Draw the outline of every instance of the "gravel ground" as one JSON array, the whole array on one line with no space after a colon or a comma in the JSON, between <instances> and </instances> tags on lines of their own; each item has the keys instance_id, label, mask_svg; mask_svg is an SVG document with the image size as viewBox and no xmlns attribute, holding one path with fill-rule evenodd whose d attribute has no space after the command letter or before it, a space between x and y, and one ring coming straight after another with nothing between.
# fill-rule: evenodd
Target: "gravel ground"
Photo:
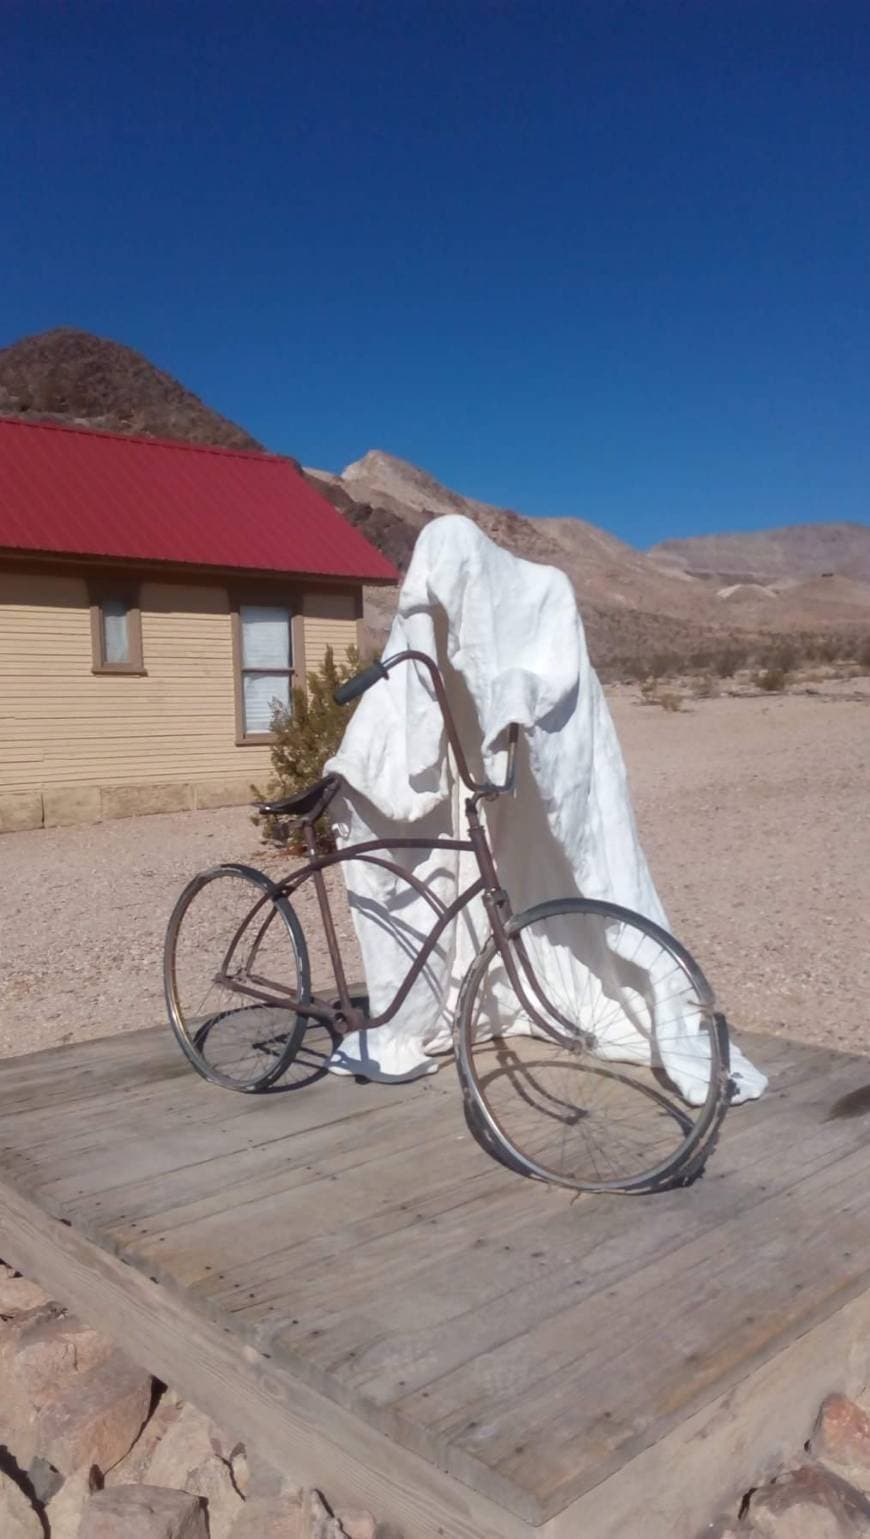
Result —
<instances>
[{"instance_id":1,"label":"gravel ground","mask_svg":"<svg viewBox=\"0 0 870 1539\"><path fill-rule=\"evenodd\" d=\"M641 836L673 928L707 970L735 1028L757 1028L860 1051L870 1049L870 681L860 680L810 695L703 699L674 714L640 703L636 690L615 690L610 699L629 769ZM160 952L166 922L177 892L194 871L222 860L242 860L276 872L284 860L265 850L245 808L122 820L95 826L5 835L0 840L0 1056L164 1021ZM316 977L325 977L314 912L300 905ZM339 928L350 939L349 917L343 913Z\"/></svg>"}]
</instances>

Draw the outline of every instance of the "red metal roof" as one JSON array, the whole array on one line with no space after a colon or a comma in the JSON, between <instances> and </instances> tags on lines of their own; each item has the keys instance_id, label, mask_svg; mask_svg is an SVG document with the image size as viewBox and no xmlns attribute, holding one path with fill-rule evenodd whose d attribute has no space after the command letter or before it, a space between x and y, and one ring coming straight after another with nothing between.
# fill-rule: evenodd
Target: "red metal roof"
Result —
<instances>
[{"instance_id":1,"label":"red metal roof","mask_svg":"<svg viewBox=\"0 0 870 1539\"><path fill-rule=\"evenodd\" d=\"M398 575L393 565L309 485L289 461L267 454L191 445L11 419L0 419L0 548L34 552L348 578L369 581L395 581Z\"/></svg>"}]
</instances>

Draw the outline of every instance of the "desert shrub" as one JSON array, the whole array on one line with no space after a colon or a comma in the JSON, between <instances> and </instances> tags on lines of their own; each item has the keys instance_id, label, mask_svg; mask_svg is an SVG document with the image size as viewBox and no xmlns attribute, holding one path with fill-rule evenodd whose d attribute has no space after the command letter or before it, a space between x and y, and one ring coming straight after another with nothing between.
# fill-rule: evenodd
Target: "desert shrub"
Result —
<instances>
[{"instance_id":1,"label":"desert shrub","mask_svg":"<svg viewBox=\"0 0 870 1539\"><path fill-rule=\"evenodd\" d=\"M863 672L870 673L870 635L856 648L856 659Z\"/></svg>"},{"instance_id":2,"label":"desert shrub","mask_svg":"<svg viewBox=\"0 0 870 1539\"><path fill-rule=\"evenodd\" d=\"M769 669L778 670L786 674L792 672L799 663L799 656L797 648L791 641L781 641L770 653L767 664Z\"/></svg>"},{"instance_id":3,"label":"desert shrub","mask_svg":"<svg viewBox=\"0 0 870 1539\"><path fill-rule=\"evenodd\" d=\"M797 648L790 641L778 640L770 647L758 653L755 660L756 670L753 676L753 683L759 688L769 692L779 692L785 688L799 660Z\"/></svg>"},{"instance_id":4,"label":"desert shrub","mask_svg":"<svg viewBox=\"0 0 870 1539\"><path fill-rule=\"evenodd\" d=\"M754 682L759 689L771 693L784 691L788 680L788 674L782 667L770 666L757 672L754 676Z\"/></svg>"},{"instance_id":5,"label":"desert shrub","mask_svg":"<svg viewBox=\"0 0 870 1539\"><path fill-rule=\"evenodd\" d=\"M322 776L324 764L336 751L359 701L343 707L336 704L333 698L334 689L360 670L361 662L357 648L349 648L342 663L337 665L331 647L327 649L321 668L307 671L305 688L294 688L292 712L277 712L273 721L273 730L276 735L271 751L272 775L266 789L252 788L257 800L273 800L302 790ZM254 821L262 827L264 838L283 843L282 830L279 820L255 816ZM318 843L325 848L331 846L331 833L322 819L317 827Z\"/></svg>"},{"instance_id":6,"label":"desert shrub","mask_svg":"<svg viewBox=\"0 0 870 1539\"><path fill-rule=\"evenodd\" d=\"M681 658L675 652L658 652L650 655L646 669L647 675L653 678L672 676L680 671L683 664Z\"/></svg>"},{"instance_id":7,"label":"desert shrub","mask_svg":"<svg viewBox=\"0 0 870 1539\"><path fill-rule=\"evenodd\" d=\"M656 698L658 703L665 711L674 713L681 711L683 703L683 695L677 691L671 690L667 690L659 693Z\"/></svg>"},{"instance_id":8,"label":"desert shrub","mask_svg":"<svg viewBox=\"0 0 870 1539\"><path fill-rule=\"evenodd\" d=\"M695 698L702 699L719 697L720 687L718 680L711 674L705 673L695 680L692 687L692 692Z\"/></svg>"},{"instance_id":9,"label":"desert shrub","mask_svg":"<svg viewBox=\"0 0 870 1539\"><path fill-rule=\"evenodd\" d=\"M721 648L713 653L711 659L711 668L720 679L731 678L746 661L745 651L730 645Z\"/></svg>"},{"instance_id":10,"label":"desert shrub","mask_svg":"<svg viewBox=\"0 0 870 1539\"><path fill-rule=\"evenodd\" d=\"M839 638L834 635L826 635L818 638L815 643L814 650L816 658L821 662L832 663L841 655L842 644Z\"/></svg>"}]
</instances>

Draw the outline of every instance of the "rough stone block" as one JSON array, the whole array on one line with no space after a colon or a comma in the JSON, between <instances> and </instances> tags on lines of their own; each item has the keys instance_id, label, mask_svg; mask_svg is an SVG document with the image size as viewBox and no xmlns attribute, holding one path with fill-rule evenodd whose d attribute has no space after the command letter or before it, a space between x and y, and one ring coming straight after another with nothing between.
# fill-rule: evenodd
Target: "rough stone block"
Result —
<instances>
[{"instance_id":1,"label":"rough stone block","mask_svg":"<svg viewBox=\"0 0 870 1539\"><path fill-rule=\"evenodd\" d=\"M21 1467L27 1466L37 1453L36 1427L36 1414L26 1386L16 1373L15 1362L19 1342L23 1334L35 1324L54 1321L63 1314L62 1307L49 1301L38 1306L7 1316L0 1327L0 1442L10 1448Z\"/></svg>"},{"instance_id":2,"label":"rough stone block","mask_svg":"<svg viewBox=\"0 0 870 1539\"><path fill-rule=\"evenodd\" d=\"M19 1333L14 1360L15 1374L36 1409L55 1397L61 1388L77 1374L86 1373L109 1359L115 1351L111 1340L69 1315L47 1316L43 1313L36 1319L29 1322Z\"/></svg>"},{"instance_id":3,"label":"rough stone block","mask_svg":"<svg viewBox=\"0 0 870 1539\"><path fill-rule=\"evenodd\" d=\"M828 1397L822 1404L811 1442L811 1452L827 1467L864 1491L870 1490L870 1415L846 1396L836 1394Z\"/></svg>"},{"instance_id":4,"label":"rough stone block","mask_svg":"<svg viewBox=\"0 0 870 1539\"><path fill-rule=\"evenodd\" d=\"M0 1534L3 1539L43 1539L44 1531L39 1515L23 1492L11 1477L0 1470Z\"/></svg>"},{"instance_id":5,"label":"rough stone block","mask_svg":"<svg viewBox=\"0 0 870 1539\"><path fill-rule=\"evenodd\" d=\"M750 1502L749 1516L753 1531L763 1539L870 1539L870 1506L861 1494L817 1466L805 1465L755 1492Z\"/></svg>"},{"instance_id":6,"label":"rough stone block","mask_svg":"<svg viewBox=\"0 0 870 1539\"><path fill-rule=\"evenodd\" d=\"M205 1499L210 1539L226 1539L244 1501L234 1479L231 1458L241 1452L241 1445L191 1404L174 1402L165 1396L130 1452L107 1478L108 1486L140 1480L157 1487L184 1489Z\"/></svg>"},{"instance_id":7,"label":"rough stone block","mask_svg":"<svg viewBox=\"0 0 870 1539\"><path fill-rule=\"evenodd\" d=\"M45 1505L58 1491L64 1484L64 1476L39 1455L28 1464L26 1473L30 1493L35 1504Z\"/></svg>"},{"instance_id":8,"label":"rough stone block","mask_svg":"<svg viewBox=\"0 0 870 1539\"><path fill-rule=\"evenodd\" d=\"M269 1497L251 1497L246 1501L231 1530L229 1539L303 1539L303 1509L301 1500L295 1502L286 1497L273 1496Z\"/></svg>"},{"instance_id":9,"label":"rough stone block","mask_svg":"<svg viewBox=\"0 0 870 1539\"><path fill-rule=\"evenodd\" d=\"M43 793L44 823L46 827L71 825L98 821L101 816L101 793L98 787L72 785L46 788Z\"/></svg>"},{"instance_id":10,"label":"rough stone block","mask_svg":"<svg viewBox=\"0 0 870 1539\"><path fill-rule=\"evenodd\" d=\"M94 1469L82 1468L66 1479L61 1487L46 1504L45 1513L49 1528L50 1539L78 1539L83 1511L90 1497L98 1486Z\"/></svg>"},{"instance_id":11,"label":"rough stone block","mask_svg":"<svg viewBox=\"0 0 870 1539\"><path fill-rule=\"evenodd\" d=\"M133 785L103 786L101 790L101 807L102 817L107 819L190 810L193 805L192 788L187 782L170 782Z\"/></svg>"},{"instance_id":12,"label":"rough stone block","mask_svg":"<svg viewBox=\"0 0 870 1539\"><path fill-rule=\"evenodd\" d=\"M77 1539L208 1539L207 1521L204 1506L200 1498L183 1491L163 1489L151 1486L118 1486L95 1493L86 1504Z\"/></svg>"},{"instance_id":13,"label":"rough stone block","mask_svg":"<svg viewBox=\"0 0 870 1539\"><path fill-rule=\"evenodd\" d=\"M179 1404L164 1395L128 1454L106 1474L105 1485L126 1485L146 1482L150 1465L160 1442L180 1415Z\"/></svg>"},{"instance_id":14,"label":"rough stone block","mask_svg":"<svg viewBox=\"0 0 870 1539\"><path fill-rule=\"evenodd\" d=\"M209 1539L228 1539L236 1519L245 1505L244 1500L234 1485L229 1465L215 1454L213 1454L197 1468L191 1471L184 1488L204 1499L207 1512Z\"/></svg>"},{"instance_id":15,"label":"rough stone block","mask_svg":"<svg viewBox=\"0 0 870 1539\"><path fill-rule=\"evenodd\" d=\"M174 1408L177 1415L169 1420L167 1406L167 1425L144 1472L149 1484L173 1488L187 1488L191 1474L217 1453L221 1453L225 1445L220 1431L211 1420L190 1403L184 1403Z\"/></svg>"},{"instance_id":16,"label":"rough stone block","mask_svg":"<svg viewBox=\"0 0 870 1539\"><path fill-rule=\"evenodd\" d=\"M245 1496L251 1498L279 1498L301 1506L303 1493L290 1476L281 1472L263 1458L259 1451L253 1448L240 1449L231 1459L236 1484Z\"/></svg>"},{"instance_id":17,"label":"rough stone block","mask_svg":"<svg viewBox=\"0 0 870 1539\"><path fill-rule=\"evenodd\" d=\"M12 1268L0 1263L0 1317L5 1319L45 1305L49 1302L49 1296L36 1284L18 1274Z\"/></svg>"},{"instance_id":18,"label":"rough stone block","mask_svg":"<svg viewBox=\"0 0 870 1539\"><path fill-rule=\"evenodd\" d=\"M196 809L200 810L252 803L253 794L249 780L232 779L202 781L194 783L193 788Z\"/></svg>"},{"instance_id":19,"label":"rough stone block","mask_svg":"<svg viewBox=\"0 0 870 1539\"><path fill-rule=\"evenodd\" d=\"M335 1517L347 1539L378 1539L376 1522L373 1516L365 1511L353 1509L336 1509Z\"/></svg>"},{"instance_id":20,"label":"rough stone block","mask_svg":"<svg viewBox=\"0 0 870 1539\"><path fill-rule=\"evenodd\" d=\"M303 1514L302 1533L303 1539L346 1539L341 1524L329 1511L317 1490L308 1490L303 1505Z\"/></svg>"},{"instance_id":21,"label":"rough stone block","mask_svg":"<svg viewBox=\"0 0 870 1539\"><path fill-rule=\"evenodd\" d=\"M33 792L24 793L5 793L0 796L0 833L13 832L41 828L43 823L43 801L41 793Z\"/></svg>"},{"instance_id":22,"label":"rough stone block","mask_svg":"<svg viewBox=\"0 0 870 1539\"><path fill-rule=\"evenodd\" d=\"M35 1424L36 1451L67 1476L81 1467L95 1465L102 1471L109 1470L128 1453L144 1424L149 1410L152 1392L152 1378L115 1350L111 1356L86 1373L78 1374L38 1411Z\"/></svg>"}]
</instances>

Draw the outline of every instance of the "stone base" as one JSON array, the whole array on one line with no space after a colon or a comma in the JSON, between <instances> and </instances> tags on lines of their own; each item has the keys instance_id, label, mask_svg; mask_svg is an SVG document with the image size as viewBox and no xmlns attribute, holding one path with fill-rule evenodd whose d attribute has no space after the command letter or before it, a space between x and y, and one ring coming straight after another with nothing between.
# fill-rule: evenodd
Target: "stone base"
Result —
<instances>
[{"instance_id":1,"label":"stone base","mask_svg":"<svg viewBox=\"0 0 870 1539\"><path fill-rule=\"evenodd\" d=\"M245 780L230 779L198 782L192 785L195 809L214 809L226 806L250 804L253 799L253 792L249 781Z\"/></svg>"},{"instance_id":2,"label":"stone base","mask_svg":"<svg viewBox=\"0 0 870 1539\"><path fill-rule=\"evenodd\" d=\"M174 812L193 809L192 786L187 782L166 782L136 785L119 785L101 788L101 810L103 819Z\"/></svg>"},{"instance_id":3,"label":"stone base","mask_svg":"<svg viewBox=\"0 0 870 1539\"><path fill-rule=\"evenodd\" d=\"M43 799L41 793L5 793L0 796L0 833L20 831L41 827L43 822Z\"/></svg>"},{"instance_id":4,"label":"stone base","mask_svg":"<svg viewBox=\"0 0 870 1539\"><path fill-rule=\"evenodd\" d=\"M100 788L79 785L54 787L45 790L42 796L45 827L62 826L99 821L102 813Z\"/></svg>"},{"instance_id":5,"label":"stone base","mask_svg":"<svg viewBox=\"0 0 870 1539\"><path fill-rule=\"evenodd\" d=\"M104 786L54 786L40 792L0 793L0 833L92 823L110 819L185 811L212 809L253 803L253 794L249 780L233 779L217 779L193 782L167 782Z\"/></svg>"}]
</instances>

